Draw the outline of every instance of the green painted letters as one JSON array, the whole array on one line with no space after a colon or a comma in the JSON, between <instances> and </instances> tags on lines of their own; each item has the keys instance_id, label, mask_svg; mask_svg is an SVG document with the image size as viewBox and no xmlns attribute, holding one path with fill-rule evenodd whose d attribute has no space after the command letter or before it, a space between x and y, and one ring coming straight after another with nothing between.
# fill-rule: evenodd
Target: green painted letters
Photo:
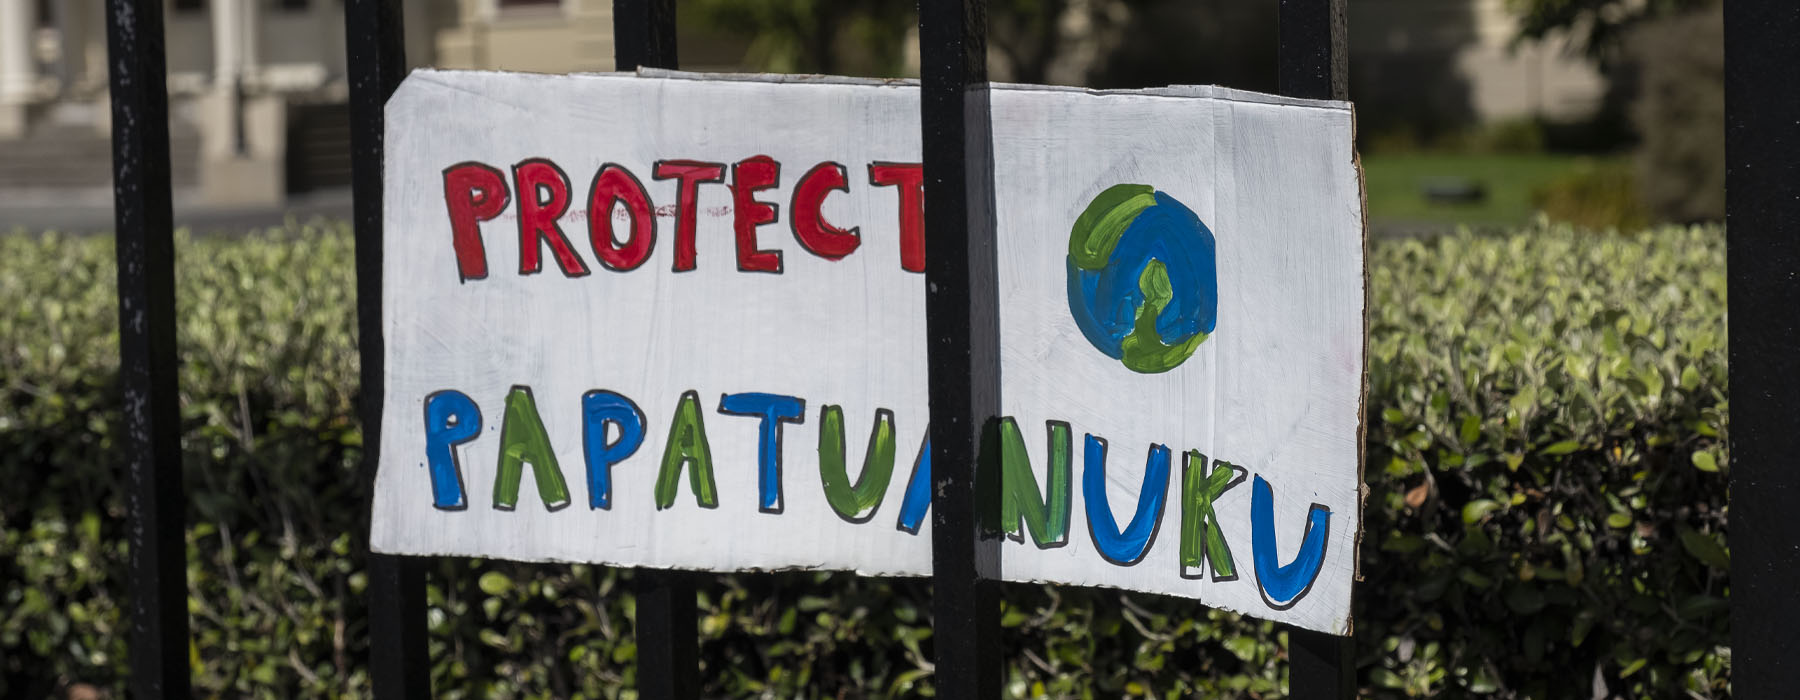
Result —
<instances>
[{"instance_id":1,"label":"green painted letters","mask_svg":"<svg viewBox=\"0 0 1800 700\"><path fill-rule=\"evenodd\" d=\"M673 418L654 492L658 511L674 505L679 478L684 465L690 469L689 480L698 505L705 508L714 508L718 505L712 458L704 426L697 392L691 390L683 393Z\"/></svg>"},{"instance_id":2,"label":"green painted letters","mask_svg":"<svg viewBox=\"0 0 1800 700\"><path fill-rule=\"evenodd\" d=\"M493 507L510 511L516 507L524 463L532 465L536 489L546 508L554 512L570 504L569 492L529 388L524 386L514 386L507 396L500 440L499 458L493 495Z\"/></svg>"},{"instance_id":3,"label":"green painted letters","mask_svg":"<svg viewBox=\"0 0 1800 700\"><path fill-rule=\"evenodd\" d=\"M1228 581L1237 579L1233 558L1220 526L1213 506L1216 500L1227 491L1245 480L1247 469L1222 461L1215 461L1209 474L1206 469L1207 457L1193 450L1188 452L1183 474L1182 523L1180 549L1182 578L1201 579L1203 561L1210 566L1213 581Z\"/></svg>"},{"instance_id":4,"label":"green painted letters","mask_svg":"<svg viewBox=\"0 0 1800 700\"><path fill-rule=\"evenodd\" d=\"M1048 465L1047 490L1041 493L1021 432L1013 418L1005 417L1000 420L998 437L1000 441L1002 478L1001 523L1009 538L1022 542L1024 529L1028 528L1037 547L1046 549L1066 545L1072 504L1071 457L1072 441L1069 423L1052 420L1046 423Z\"/></svg>"},{"instance_id":5,"label":"green painted letters","mask_svg":"<svg viewBox=\"0 0 1800 700\"><path fill-rule=\"evenodd\" d=\"M878 408L862 471L853 485L847 473L843 412L840 406L826 405L821 408L819 448L819 461L821 480L827 500L835 512L845 520L855 523L865 522L871 518L882 501L891 482L896 452L892 410Z\"/></svg>"}]
</instances>

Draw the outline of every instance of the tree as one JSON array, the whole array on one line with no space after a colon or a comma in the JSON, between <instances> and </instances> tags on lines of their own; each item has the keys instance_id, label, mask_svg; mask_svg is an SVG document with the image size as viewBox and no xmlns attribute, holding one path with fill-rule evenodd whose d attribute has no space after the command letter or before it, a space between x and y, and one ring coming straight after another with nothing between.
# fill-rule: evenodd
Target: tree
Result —
<instances>
[{"instance_id":1,"label":"tree","mask_svg":"<svg viewBox=\"0 0 1800 700\"><path fill-rule=\"evenodd\" d=\"M1631 115L1643 139L1636 153L1638 185L1645 203L1661 217L1678 222L1721 220L1725 214L1725 144L1723 14L1720 7L1709 10L1653 20L1635 29L1625 43L1627 58L1641 67L1641 87Z\"/></svg>"},{"instance_id":2,"label":"tree","mask_svg":"<svg viewBox=\"0 0 1800 700\"><path fill-rule=\"evenodd\" d=\"M895 77L906 71L907 42L916 39L916 0L697 0L686 7L698 22L717 32L750 38L750 46L743 67L780 73L807 72ZM1132 16L1131 6L1150 4L1153 0L995 0L989 6L989 43L995 79L1031 83L1059 82L1080 84L1118 43L1120 27Z\"/></svg>"},{"instance_id":3,"label":"tree","mask_svg":"<svg viewBox=\"0 0 1800 700\"><path fill-rule=\"evenodd\" d=\"M1670 16L1715 5L1722 0L1508 0L1508 7L1520 18L1518 40L1540 40L1557 31L1570 31L1591 58L1605 64L1616 59L1627 30L1642 21Z\"/></svg>"},{"instance_id":4,"label":"tree","mask_svg":"<svg viewBox=\"0 0 1800 700\"><path fill-rule=\"evenodd\" d=\"M715 30L751 38L746 67L780 73L865 74L894 77L903 69L904 45L908 37L907 29L915 23L916 12L914 0L699 0L691 6L698 20Z\"/></svg>"},{"instance_id":5,"label":"tree","mask_svg":"<svg viewBox=\"0 0 1800 700\"><path fill-rule=\"evenodd\" d=\"M1662 219L1685 222L1722 219L1724 202L1723 0L1507 0L1520 21L1518 41L1536 40L1566 30L1608 77L1610 85L1603 114L1623 118L1635 135L1636 187L1643 202Z\"/></svg>"},{"instance_id":6,"label":"tree","mask_svg":"<svg viewBox=\"0 0 1800 700\"><path fill-rule=\"evenodd\" d=\"M1252 89L1274 90L1277 3L1272 0L990 0L988 8L989 73L994 81L1121 88L1174 84L1223 84ZM783 73L810 72L877 77L900 77L916 71L916 0L685 0L679 5L685 26L700 27L714 35L748 42L748 49L736 62L736 69Z\"/></svg>"}]
</instances>

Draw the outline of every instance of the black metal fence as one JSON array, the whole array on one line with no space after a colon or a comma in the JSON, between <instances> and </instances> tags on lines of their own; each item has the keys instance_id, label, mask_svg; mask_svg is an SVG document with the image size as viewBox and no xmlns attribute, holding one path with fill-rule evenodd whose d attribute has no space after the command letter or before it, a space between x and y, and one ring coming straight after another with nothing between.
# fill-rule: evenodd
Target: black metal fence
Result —
<instances>
[{"instance_id":1,"label":"black metal fence","mask_svg":"<svg viewBox=\"0 0 1800 700\"><path fill-rule=\"evenodd\" d=\"M1800 62L1800 5L1789 0L1731 0L1725 3L1728 320L1729 324L1729 381L1734 401L1730 437L1732 464L1730 495L1732 687L1738 698L1778 698L1791 696L1800 670L1800 601L1794 583L1800 579L1800 520L1793 517L1800 498L1800 433L1794 420L1800 409L1800 189L1800 94L1787 74Z\"/></svg>"},{"instance_id":2,"label":"black metal fence","mask_svg":"<svg viewBox=\"0 0 1800 700\"><path fill-rule=\"evenodd\" d=\"M1783 459L1800 451L1800 432L1792 426L1800 378L1785 360L1800 348L1800 95L1776 77L1800 59L1800 9L1786 0L1733 0L1727 5L1731 300L1735 318L1729 359L1740 410L1734 433L1735 555L1733 610L1735 687L1740 697L1783 697L1795 668L1800 612L1791 588L1800 567L1800 523L1781 511L1800 486L1800 473ZM934 491L933 562L936 687L943 698L999 697L998 540L982 537L974 525L976 429L999 411L992 149L987 94L985 0L919 0L924 170L932 196L925 208L929 243L927 318ZM139 698L190 695L175 341L174 256L162 0L106 0L113 135L130 568L130 691ZM383 106L405 75L400 0L347 0L345 13L353 127L356 260L366 478L372 479L378 456L383 362L381 323ZM369 565L371 676L377 697L430 697L424 559L371 554ZM643 569L635 573L640 693L647 698L693 698L699 691L694 573ZM1280 92L1296 97L1348 99L1345 0L1280 0ZM673 0L613 0L617 68L677 67ZM1344 698L1357 693L1351 639L1290 629L1291 694L1304 698Z\"/></svg>"}]
</instances>

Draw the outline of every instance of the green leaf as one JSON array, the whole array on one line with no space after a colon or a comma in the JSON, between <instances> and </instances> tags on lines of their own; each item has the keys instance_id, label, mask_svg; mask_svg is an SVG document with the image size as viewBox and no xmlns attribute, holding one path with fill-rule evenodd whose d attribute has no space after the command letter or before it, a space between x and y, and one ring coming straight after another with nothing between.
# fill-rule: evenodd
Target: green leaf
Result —
<instances>
[{"instance_id":1,"label":"green leaf","mask_svg":"<svg viewBox=\"0 0 1800 700\"><path fill-rule=\"evenodd\" d=\"M1713 615L1729 611L1729 602L1722 598L1704 594L1691 596L1677 606L1677 615L1684 620L1704 620L1709 618Z\"/></svg>"},{"instance_id":2,"label":"green leaf","mask_svg":"<svg viewBox=\"0 0 1800 700\"><path fill-rule=\"evenodd\" d=\"M1550 445L1540 451L1540 454L1547 455L1564 455L1574 452L1580 448L1580 442L1573 440L1563 440Z\"/></svg>"},{"instance_id":3,"label":"green leaf","mask_svg":"<svg viewBox=\"0 0 1800 700\"><path fill-rule=\"evenodd\" d=\"M1256 639L1248 636L1235 636L1225 640L1222 645L1235 656L1247 663L1252 663L1256 661L1257 651L1260 645Z\"/></svg>"},{"instance_id":4,"label":"green leaf","mask_svg":"<svg viewBox=\"0 0 1800 700\"><path fill-rule=\"evenodd\" d=\"M1511 587L1506 595L1506 604L1513 612L1525 615L1535 614L1545 607L1546 601L1543 594L1536 586L1529 584L1519 584Z\"/></svg>"},{"instance_id":5,"label":"green leaf","mask_svg":"<svg viewBox=\"0 0 1800 700\"><path fill-rule=\"evenodd\" d=\"M1709 449L1692 452L1691 459L1692 464L1698 469L1705 472L1716 473L1719 469L1715 456Z\"/></svg>"},{"instance_id":6,"label":"green leaf","mask_svg":"<svg viewBox=\"0 0 1800 700\"><path fill-rule=\"evenodd\" d=\"M1645 395L1651 397L1657 397L1661 396L1664 386L1664 382L1660 372L1653 368L1647 368L1638 375L1645 387Z\"/></svg>"},{"instance_id":7,"label":"green leaf","mask_svg":"<svg viewBox=\"0 0 1800 700\"><path fill-rule=\"evenodd\" d=\"M1595 617L1591 611L1584 611L1578 614L1571 627L1570 638L1571 646L1580 647L1593 627Z\"/></svg>"},{"instance_id":8,"label":"green leaf","mask_svg":"<svg viewBox=\"0 0 1800 700\"><path fill-rule=\"evenodd\" d=\"M1478 589L1486 589L1493 585L1493 579L1471 569L1463 569L1458 575L1459 580L1470 587Z\"/></svg>"},{"instance_id":9,"label":"green leaf","mask_svg":"<svg viewBox=\"0 0 1800 700\"><path fill-rule=\"evenodd\" d=\"M1606 524L1610 527L1617 529L1622 529L1628 527L1632 524L1633 520L1629 514L1623 513L1611 513L1606 519Z\"/></svg>"},{"instance_id":10,"label":"green leaf","mask_svg":"<svg viewBox=\"0 0 1800 700\"><path fill-rule=\"evenodd\" d=\"M489 571L484 573L479 577L478 584L479 588L485 593L496 596L503 595L512 589L513 585L511 579L498 571Z\"/></svg>"},{"instance_id":11,"label":"green leaf","mask_svg":"<svg viewBox=\"0 0 1800 700\"><path fill-rule=\"evenodd\" d=\"M1730 571L1730 560L1728 550L1712 536L1697 531L1683 523L1677 527L1678 536L1684 550L1693 557L1713 568L1725 572Z\"/></svg>"},{"instance_id":12,"label":"green leaf","mask_svg":"<svg viewBox=\"0 0 1800 700\"><path fill-rule=\"evenodd\" d=\"M1493 511L1502 507L1499 502L1489 499L1477 499L1466 504L1462 510L1462 520L1467 525L1472 525L1480 521Z\"/></svg>"}]
</instances>

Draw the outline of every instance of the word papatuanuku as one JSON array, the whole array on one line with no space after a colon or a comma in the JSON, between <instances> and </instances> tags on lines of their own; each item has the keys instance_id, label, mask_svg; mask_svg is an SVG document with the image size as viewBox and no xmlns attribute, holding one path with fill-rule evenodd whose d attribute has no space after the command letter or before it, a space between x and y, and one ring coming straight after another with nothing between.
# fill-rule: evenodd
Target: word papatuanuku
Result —
<instances>
[{"instance_id":1,"label":"word papatuanuku","mask_svg":"<svg viewBox=\"0 0 1800 700\"><path fill-rule=\"evenodd\" d=\"M549 159L531 158L512 166L512 187L502 171L481 162L462 162L443 171L444 192L460 277L466 281L489 276L479 223L497 218L516 200L521 276L541 272L544 245L566 277L590 275L589 264L573 246L558 221L570 210L573 197L569 175ZM590 250L599 264L613 271L632 271L648 260L656 241L658 210L643 182L626 167L608 162L599 168L588 188L586 216ZM759 248L758 227L778 222L779 204L759 200L756 193L780 186L781 164L766 156L756 156L730 164L733 227L739 271L782 273L783 252ZM841 164L823 161L801 175L791 195L790 230L803 249L823 259L840 260L861 246L859 227L840 228L825 220L820 209L832 191L849 192L848 168ZM666 159L653 164L654 180L675 180L674 272L685 272L696 268L695 236L700 185L725 183L726 163ZM899 243L903 270L916 273L924 270L922 170L920 164L874 162L867 166L869 184L897 188L899 200ZM628 223L623 236L615 230L612 212L622 206Z\"/></svg>"},{"instance_id":2,"label":"word papatuanuku","mask_svg":"<svg viewBox=\"0 0 1800 700\"><path fill-rule=\"evenodd\" d=\"M1041 491L1021 431L1012 417L998 419L984 437L982 463L999 466L1001 483L998 511L984 514L989 527L1023 543L1027 530L1034 545L1045 550L1068 544L1072 505L1072 430L1067 422L1047 421L1048 492ZM1105 492L1108 442L1089 433L1084 439L1082 486L1090 540L1102 558L1114 566L1131 567L1146 558L1160 530L1172 473L1173 453L1165 445L1151 444L1135 511L1123 529L1118 526ZM860 475L849 478L843 410L827 404L819 409L818 480L835 515L851 523L870 522L891 485L897 456L893 411L877 410ZM1209 568L1212 581L1236 581L1239 570L1213 506L1249 475L1245 468L1189 450L1184 456L1179 492L1181 516L1179 560L1182 578L1201 579ZM506 396L491 507L515 510L525 465L529 463L542 504L552 513L571 505L570 491L529 387L514 386ZM1304 597L1319 574L1326 555L1332 512L1324 505L1312 504L1296 559L1283 565L1277 554L1271 484L1256 475L1251 495L1253 567L1263 600L1274 609L1288 609ZM581 397L585 473L590 510L610 510L613 500L611 468L636 454L645 439L646 416L633 400L614 392L594 389ZM429 394L424 406L427 463L436 508L463 511L469 503L456 448L482 435L483 415L475 401L462 392L447 390ZM698 392L684 392L671 419L653 493L657 510L673 507L684 469L697 506L718 507L713 458ZM755 418L759 423L758 474L760 511L771 514L783 513L783 425L804 423L806 402L798 397L764 393L723 394L716 411L727 416ZM929 436L917 454L895 524L899 530L915 536L931 504Z\"/></svg>"}]
</instances>

